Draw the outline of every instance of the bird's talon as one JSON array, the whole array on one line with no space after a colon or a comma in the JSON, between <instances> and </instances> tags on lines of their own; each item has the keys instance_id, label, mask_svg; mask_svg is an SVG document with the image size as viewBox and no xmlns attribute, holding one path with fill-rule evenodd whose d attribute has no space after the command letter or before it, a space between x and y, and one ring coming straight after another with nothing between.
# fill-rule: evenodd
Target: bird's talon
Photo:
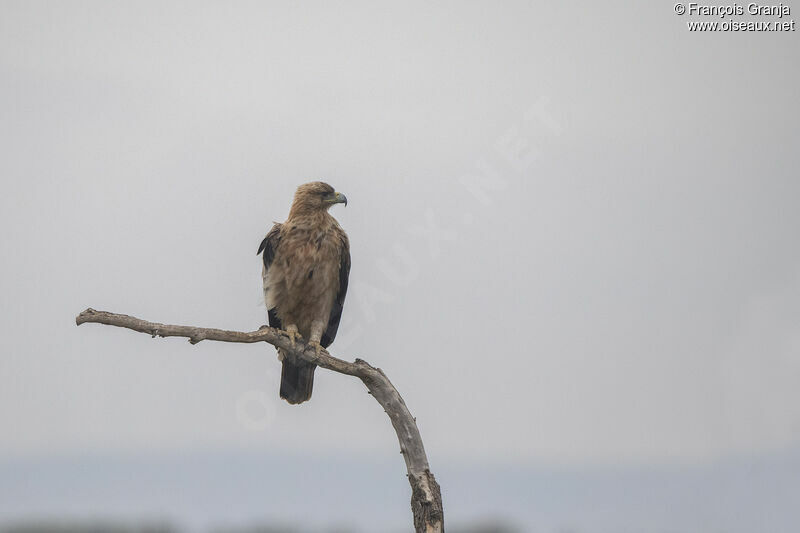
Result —
<instances>
[{"instance_id":1,"label":"bird's talon","mask_svg":"<svg viewBox=\"0 0 800 533\"><path fill-rule=\"evenodd\" d=\"M317 357L319 357L324 349L320 343L312 340L308 342L308 345L314 348Z\"/></svg>"},{"instance_id":2,"label":"bird's talon","mask_svg":"<svg viewBox=\"0 0 800 533\"><path fill-rule=\"evenodd\" d=\"M285 330L284 334L289 338L292 349L296 347L297 340L302 340L302 337L296 328L292 328L290 327Z\"/></svg>"}]
</instances>

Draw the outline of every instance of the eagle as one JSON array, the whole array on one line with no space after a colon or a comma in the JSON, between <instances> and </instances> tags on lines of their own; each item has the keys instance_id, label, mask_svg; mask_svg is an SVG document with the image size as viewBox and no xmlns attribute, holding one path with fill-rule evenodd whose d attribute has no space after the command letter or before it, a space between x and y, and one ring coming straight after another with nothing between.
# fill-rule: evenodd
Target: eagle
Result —
<instances>
[{"instance_id":1,"label":"eagle","mask_svg":"<svg viewBox=\"0 0 800 533\"><path fill-rule=\"evenodd\" d=\"M303 339L319 353L334 341L339 326L348 285L350 266L349 238L334 217L327 212L330 207L340 203L347 204L347 197L324 182L312 182L298 186L288 217L284 223L275 223L261 243L257 253L262 255L263 263L262 276L264 297L268 314L269 326L284 330L294 347L297 339ZM303 362L291 362L279 348L278 357L282 364L280 397L291 404L299 404L311 398L316 365Z\"/></svg>"}]
</instances>

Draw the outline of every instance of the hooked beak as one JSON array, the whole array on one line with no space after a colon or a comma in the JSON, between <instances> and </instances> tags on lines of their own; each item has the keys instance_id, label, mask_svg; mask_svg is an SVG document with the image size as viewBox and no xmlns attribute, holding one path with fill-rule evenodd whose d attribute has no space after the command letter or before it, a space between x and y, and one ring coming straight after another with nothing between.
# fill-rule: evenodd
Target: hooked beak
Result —
<instances>
[{"instance_id":1,"label":"hooked beak","mask_svg":"<svg viewBox=\"0 0 800 533\"><path fill-rule=\"evenodd\" d=\"M331 204L343 203L346 207L347 203L347 199L345 195L339 192L336 192L329 195L326 201Z\"/></svg>"}]
</instances>

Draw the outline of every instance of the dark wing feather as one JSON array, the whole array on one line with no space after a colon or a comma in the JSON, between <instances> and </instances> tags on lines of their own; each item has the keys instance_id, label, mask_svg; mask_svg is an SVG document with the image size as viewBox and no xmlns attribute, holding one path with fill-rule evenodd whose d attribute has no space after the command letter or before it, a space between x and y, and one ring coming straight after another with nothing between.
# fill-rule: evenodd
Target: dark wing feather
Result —
<instances>
[{"instance_id":1,"label":"dark wing feather","mask_svg":"<svg viewBox=\"0 0 800 533\"><path fill-rule=\"evenodd\" d=\"M263 260L264 266L268 269L273 261L278 244L280 240L280 236L281 224L277 223L276 222L261 243L256 254L258 255L263 253Z\"/></svg>"},{"instance_id":2,"label":"dark wing feather","mask_svg":"<svg viewBox=\"0 0 800 533\"><path fill-rule=\"evenodd\" d=\"M274 258L277 247L280 240L280 234L281 224L276 223L261 242L257 254L263 254L262 258L265 269L268 270ZM275 328L282 329L281 323L274 309L269 309L268 314L269 326Z\"/></svg>"},{"instance_id":3,"label":"dark wing feather","mask_svg":"<svg viewBox=\"0 0 800 533\"><path fill-rule=\"evenodd\" d=\"M326 330L322 336L320 344L326 348L334 341L338 330L348 286L350 266L351 262L349 248L349 241L345 233L341 231L341 244L339 274L339 287L329 319Z\"/></svg>"}]
</instances>

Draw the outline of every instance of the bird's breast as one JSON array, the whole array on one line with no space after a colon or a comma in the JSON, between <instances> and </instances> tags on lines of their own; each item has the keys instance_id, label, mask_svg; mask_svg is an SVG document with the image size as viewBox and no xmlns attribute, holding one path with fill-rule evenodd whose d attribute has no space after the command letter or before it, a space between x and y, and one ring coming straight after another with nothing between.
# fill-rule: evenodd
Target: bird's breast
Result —
<instances>
[{"instance_id":1,"label":"bird's breast","mask_svg":"<svg viewBox=\"0 0 800 533\"><path fill-rule=\"evenodd\" d=\"M281 241L268 274L269 294L272 303L278 310L283 309L313 306L321 300L334 299L335 289L338 285L339 252L332 232L290 230Z\"/></svg>"}]
</instances>

